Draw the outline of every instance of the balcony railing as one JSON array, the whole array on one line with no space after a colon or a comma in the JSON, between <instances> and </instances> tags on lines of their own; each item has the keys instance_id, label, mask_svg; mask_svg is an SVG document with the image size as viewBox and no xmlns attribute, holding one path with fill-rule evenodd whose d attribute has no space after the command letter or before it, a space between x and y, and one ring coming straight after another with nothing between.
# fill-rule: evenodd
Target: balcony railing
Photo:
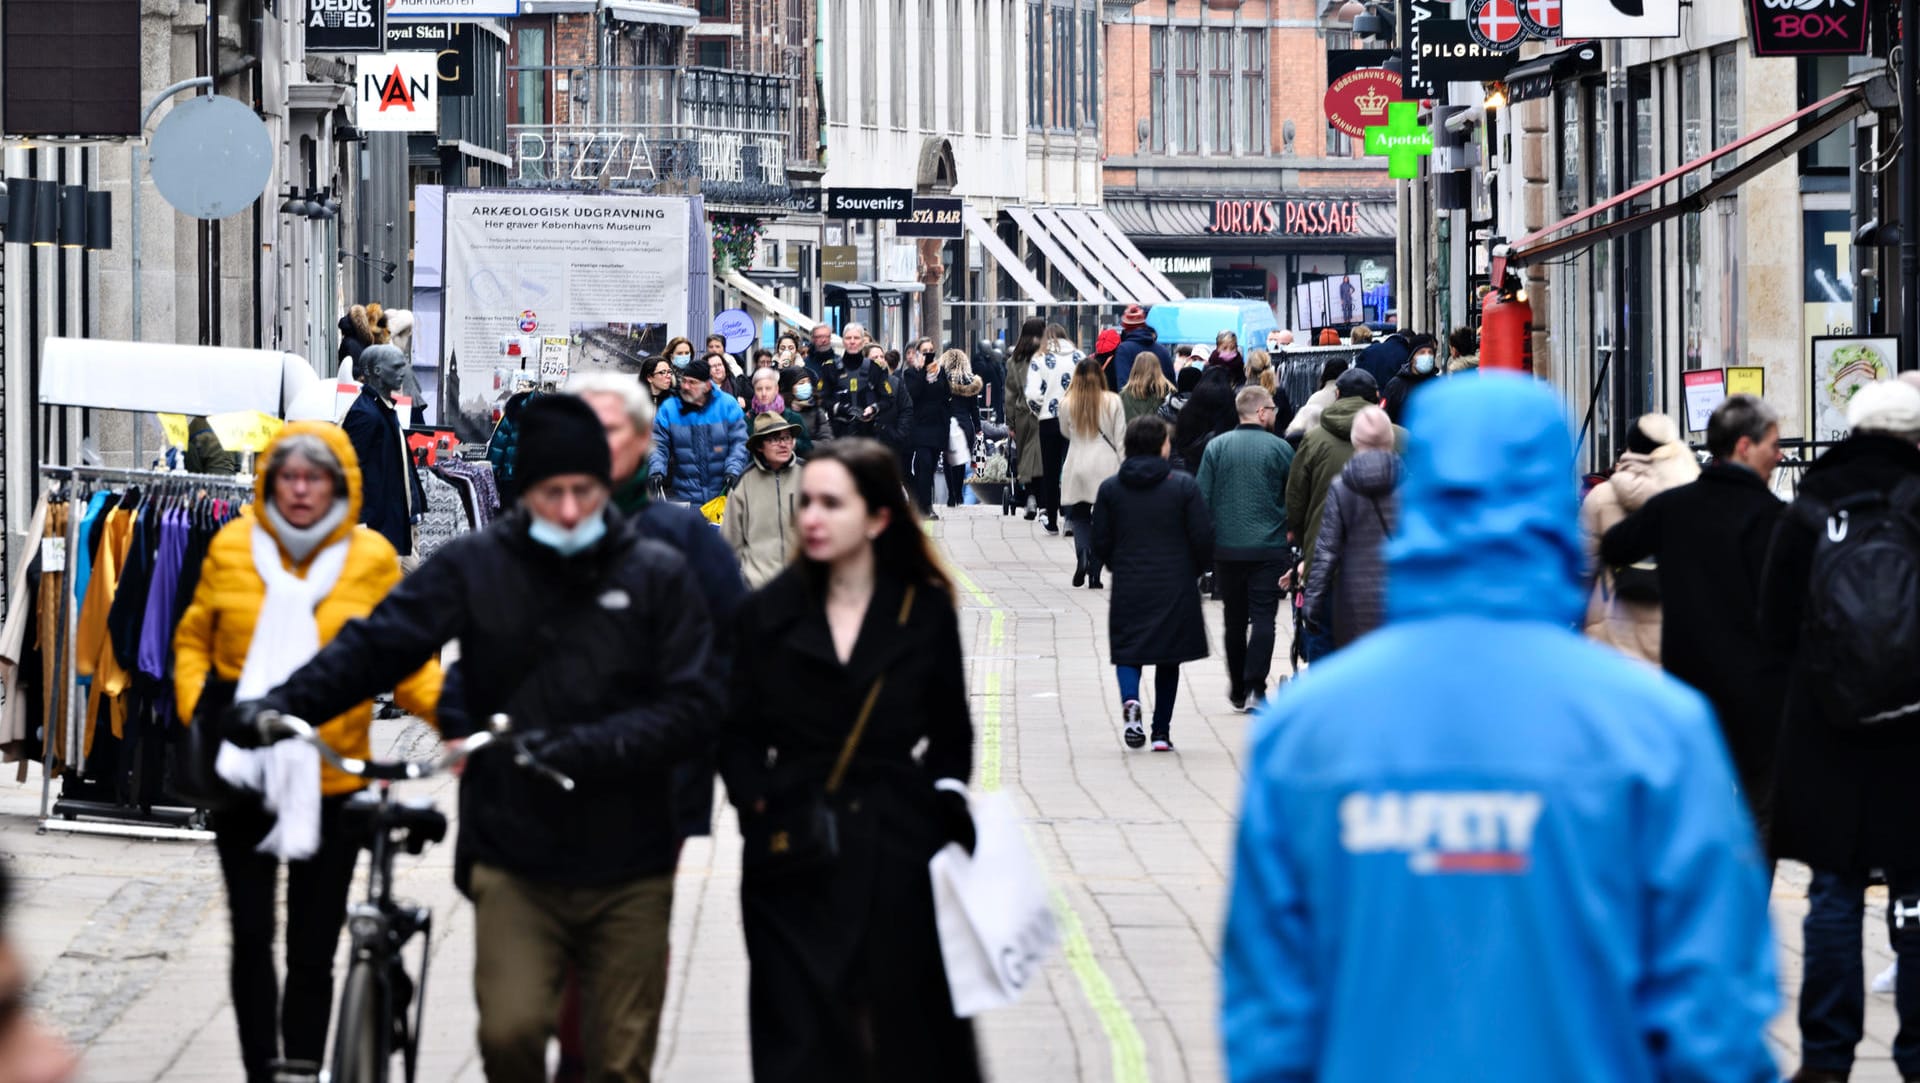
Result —
<instances>
[{"instance_id":1,"label":"balcony railing","mask_svg":"<svg viewBox=\"0 0 1920 1083\"><path fill-rule=\"evenodd\" d=\"M786 170L791 149L792 81L786 78L707 68L610 67L596 69L514 68L514 122L508 125L509 154L515 159L509 175L516 184L569 187L611 187L650 190L699 178L701 191L713 202L780 204L790 196Z\"/></svg>"}]
</instances>

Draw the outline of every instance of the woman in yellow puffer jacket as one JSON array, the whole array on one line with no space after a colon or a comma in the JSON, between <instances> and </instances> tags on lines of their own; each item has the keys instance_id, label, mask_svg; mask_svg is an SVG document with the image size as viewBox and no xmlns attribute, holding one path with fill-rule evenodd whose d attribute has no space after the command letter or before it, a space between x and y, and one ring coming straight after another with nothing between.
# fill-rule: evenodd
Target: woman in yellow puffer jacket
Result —
<instances>
[{"instance_id":1,"label":"woman in yellow puffer jacket","mask_svg":"<svg viewBox=\"0 0 1920 1083\"><path fill-rule=\"evenodd\" d=\"M276 686L334 637L346 622L369 614L402 577L398 555L383 536L359 526L361 479L357 456L337 425L302 421L288 426L264 453L251 513L229 524L213 539L194 595L175 638L175 691L181 719L192 719L203 693L253 699ZM243 788L265 791L266 802L247 801L213 815L232 924L231 990L248 1081L271 1081L276 1061L318 1063L323 1055L333 988L332 966L359 849L340 821L346 800L363 784L321 762L311 748L290 742L253 752L222 746L219 774ZM320 726L320 737L344 757L369 758L372 704L364 703ZM286 991L282 1005L272 960L276 884L282 859L289 865ZM401 707L431 719L440 694L441 671L431 662L395 689ZM270 780L276 776L293 778L292 786Z\"/></svg>"}]
</instances>

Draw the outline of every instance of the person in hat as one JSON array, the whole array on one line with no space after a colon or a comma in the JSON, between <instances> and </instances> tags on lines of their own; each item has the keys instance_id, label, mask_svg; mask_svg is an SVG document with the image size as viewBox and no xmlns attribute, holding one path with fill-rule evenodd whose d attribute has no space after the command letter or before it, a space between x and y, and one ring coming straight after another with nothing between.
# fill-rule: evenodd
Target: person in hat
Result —
<instances>
[{"instance_id":1,"label":"person in hat","mask_svg":"<svg viewBox=\"0 0 1920 1083\"><path fill-rule=\"evenodd\" d=\"M458 740L498 712L508 714L521 741L539 762L573 779L574 790L564 793L504 750L484 751L467 764L461 780L455 881L474 902L479 1051L489 1080L541 1080L568 964L580 959L589 1079L647 1079L665 995L673 877L680 845L671 780L677 765L712 748L723 697L708 669L714 629L695 574L676 550L647 536L612 504L612 459L604 423L590 404L571 394L553 394L526 404L517 452L518 506L483 530L458 537L439 550L364 619L346 623L328 646L277 689L230 712L229 735L257 734L263 708L315 720L334 717L427 663L449 640L461 643L457 695L442 693L437 707L443 736Z\"/></svg>"},{"instance_id":2,"label":"person in hat","mask_svg":"<svg viewBox=\"0 0 1920 1083\"><path fill-rule=\"evenodd\" d=\"M750 588L757 590L776 577L785 567L792 554L797 535L795 527L802 460L796 450L797 439L805 433L803 427L781 414L763 413L755 417L748 443L751 463L728 500L719 533L738 559Z\"/></svg>"},{"instance_id":3,"label":"person in hat","mask_svg":"<svg viewBox=\"0 0 1920 1083\"><path fill-rule=\"evenodd\" d=\"M729 491L747 466L747 419L736 397L715 385L708 359L689 360L680 370L680 395L662 404L656 414L654 445L649 457L649 478L656 500L669 498L698 507Z\"/></svg>"},{"instance_id":4,"label":"person in hat","mask_svg":"<svg viewBox=\"0 0 1920 1083\"><path fill-rule=\"evenodd\" d=\"M1172 352L1158 340L1158 333L1147 324L1147 310L1138 305L1130 305L1122 315L1119 345L1115 348L1113 361L1109 370L1117 385L1126 386L1134 363L1143 353L1157 359L1168 382L1175 383L1176 373Z\"/></svg>"},{"instance_id":5,"label":"person in hat","mask_svg":"<svg viewBox=\"0 0 1920 1083\"><path fill-rule=\"evenodd\" d=\"M1097 335L1092 357L1102 365L1103 377L1110 391L1117 393L1120 387L1113 362L1120 342L1120 332L1113 328L1103 328Z\"/></svg>"}]
</instances>

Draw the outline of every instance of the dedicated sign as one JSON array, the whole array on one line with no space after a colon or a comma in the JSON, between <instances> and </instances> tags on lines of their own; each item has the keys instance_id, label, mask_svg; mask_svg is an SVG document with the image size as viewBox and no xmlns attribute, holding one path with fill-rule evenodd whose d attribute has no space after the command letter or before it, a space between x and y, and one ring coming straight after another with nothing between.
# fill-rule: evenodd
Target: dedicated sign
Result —
<instances>
[{"instance_id":1,"label":"dedicated sign","mask_svg":"<svg viewBox=\"0 0 1920 1083\"><path fill-rule=\"evenodd\" d=\"M851 219L908 219L914 207L914 194L910 189L845 188L828 190L825 214L828 218Z\"/></svg>"},{"instance_id":2,"label":"dedicated sign","mask_svg":"<svg viewBox=\"0 0 1920 1083\"><path fill-rule=\"evenodd\" d=\"M1403 86L1401 76L1397 73L1381 69L1364 69L1341 76L1333 82L1322 101L1329 124L1355 138L1365 138L1365 127L1386 123L1388 105L1401 99Z\"/></svg>"},{"instance_id":3,"label":"dedicated sign","mask_svg":"<svg viewBox=\"0 0 1920 1083\"><path fill-rule=\"evenodd\" d=\"M1748 0L1750 37L1754 56L1862 55L1867 48L1870 5L1862 0Z\"/></svg>"},{"instance_id":4,"label":"dedicated sign","mask_svg":"<svg viewBox=\"0 0 1920 1083\"><path fill-rule=\"evenodd\" d=\"M398 52L359 56L356 60L355 94L357 102L356 123L362 131L438 131L438 89L437 54L425 52Z\"/></svg>"},{"instance_id":5,"label":"dedicated sign","mask_svg":"<svg viewBox=\"0 0 1920 1083\"><path fill-rule=\"evenodd\" d=\"M962 216L963 199L956 197L931 197L917 196L913 199L911 216L899 221L895 228L895 236L942 239L958 239L964 235Z\"/></svg>"},{"instance_id":6,"label":"dedicated sign","mask_svg":"<svg viewBox=\"0 0 1920 1083\"><path fill-rule=\"evenodd\" d=\"M362 52L379 53L384 47L385 10L384 0L307 0L307 12L305 18L305 47L308 52Z\"/></svg>"}]
</instances>

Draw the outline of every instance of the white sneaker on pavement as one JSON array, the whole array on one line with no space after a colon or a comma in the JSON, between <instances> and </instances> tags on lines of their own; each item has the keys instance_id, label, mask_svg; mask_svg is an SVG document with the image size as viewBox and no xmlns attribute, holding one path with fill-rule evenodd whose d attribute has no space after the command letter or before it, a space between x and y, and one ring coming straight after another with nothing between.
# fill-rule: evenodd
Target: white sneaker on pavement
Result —
<instances>
[{"instance_id":1,"label":"white sneaker on pavement","mask_svg":"<svg viewBox=\"0 0 1920 1083\"><path fill-rule=\"evenodd\" d=\"M1125 744L1132 749L1139 749L1145 745L1147 737L1143 721L1143 713L1141 705L1138 700L1129 700L1123 706Z\"/></svg>"},{"instance_id":2,"label":"white sneaker on pavement","mask_svg":"<svg viewBox=\"0 0 1920 1083\"><path fill-rule=\"evenodd\" d=\"M1897 970L1897 960L1896 963L1889 966L1873 978L1870 987L1872 993L1879 994L1889 994L1894 993Z\"/></svg>"}]
</instances>

